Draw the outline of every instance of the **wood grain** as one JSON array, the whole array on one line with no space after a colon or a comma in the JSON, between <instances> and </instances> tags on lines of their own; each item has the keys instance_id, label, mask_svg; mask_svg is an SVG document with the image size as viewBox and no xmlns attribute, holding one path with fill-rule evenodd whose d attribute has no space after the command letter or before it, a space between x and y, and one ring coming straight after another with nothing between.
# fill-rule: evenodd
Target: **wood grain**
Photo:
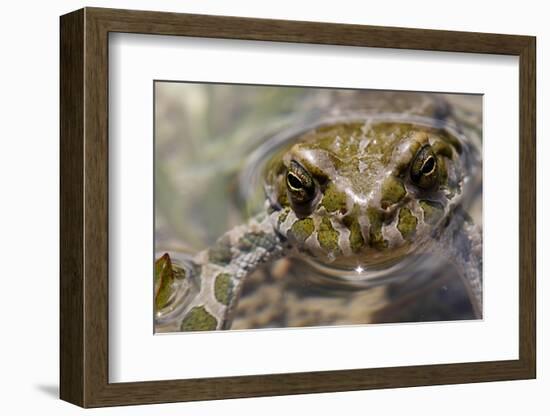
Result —
<instances>
[{"instance_id":1,"label":"wood grain","mask_svg":"<svg viewBox=\"0 0 550 416\"><path fill-rule=\"evenodd\" d=\"M535 294L536 203L535 184L535 38L523 36L320 23L91 8L86 8L61 17L61 123L61 245L60 332L61 348L61 398L77 405L89 407L309 393L534 378L536 373ZM520 339L518 360L300 373L128 383L109 383L108 375L108 32L115 32L285 42L494 54L517 55L520 59L520 279Z\"/></svg>"},{"instance_id":2,"label":"wood grain","mask_svg":"<svg viewBox=\"0 0 550 416\"><path fill-rule=\"evenodd\" d=\"M83 258L84 254L83 201L84 192L83 181L84 162L83 153L84 123L84 79L83 75L84 61L84 12L80 10L61 19L60 26L60 197L60 397L75 404L84 405L84 376L86 372L83 359L84 343L84 317Z\"/></svg>"},{"instance_id":3,"label":"wood grain","mask_svg":"<svg viewBox=\"0 0 550 416\"><path fill-rule=\"evenodd\" d=\"M535 38L531 38L531 42L523 49L520 55L520 102L519 106L520 122L519 134L520 138L519 149L520 154L519 217L520 250L519 257L519 303L520 307L519 328L519 356L531 378L536 378L536 42Z\"/></svg>"}]
</instances>

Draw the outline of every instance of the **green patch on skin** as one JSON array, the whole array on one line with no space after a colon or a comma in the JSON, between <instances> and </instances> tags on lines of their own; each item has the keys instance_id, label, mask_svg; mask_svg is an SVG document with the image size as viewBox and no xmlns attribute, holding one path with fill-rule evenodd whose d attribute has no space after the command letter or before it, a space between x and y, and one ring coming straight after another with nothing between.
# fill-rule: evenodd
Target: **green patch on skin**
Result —
<instances>
[{"instance_id":1,"label":"green patch on skin","mask_svg":"<svg viewBox=\"0 0 550 416\"><path fill-rule=\"evenodd\" d=\"M412 213L410 209L404 207L400 209L398 223L397 227L404 239L406 239L413 235L416 229L417 225L417 219Z\"/></svg>"},{"instance_id":2,"label":"green patch on skin","mask_svg":"<svg viewBox=\"0 0 550 416\"><path fill-rule=\"evenodd\" d=\"M182 321L180 326L181 331L202 331L215 330L217 325L217 319L207 311L204 306L198 306L192 308L187 314Z\"/></svg>"},{"instance_id":3,"label":"green patch on skin","mask_svg":"<svg viewBox=\"0 0 550 416\"><path fill-rule=\"evenodd\" d=\"M327 217L324 217L321 222L317 237L320 245L323 249L329 252L335 253L340 251L338 242L339 238L339 232L334 229L330 221Z\"/></svg>"},{"instance_id":4,"label":"green patch on skin","mask_svg":"<svg viewBox=\"0 0 550 416\"><path fill-rule=\"evenodd\" d=\"M170 257L167 252L158 259L155 263L155 274L154 278L155 296L155 306L157 310L164 308L168 303L173 292L172 287L175 277Z\"/></svg>"},{"instance_id":5,"label":"green patch on skin","mask_svg":"<svg viewBox=\"0 0 550 416\"><path fill-rule=\"evenodd\" d=\"M406 191L404 186L402 182L398 179L393 176L389 176L383 183L381 189L382 196L381 197L381 204L382 208L386 208L389 206L398 202L406 195Z\"/></svg>"},{"instance_id":6,"label":"green patch on skin","mask_svg":"<svg viewBox=\"0 0 550 416\"><path fill-rule=\"evenodd\" d=\"M424 221L429 224L435 224L442 216L444 212L443 207L440 203L426 200L421 200L419 203L424 213Z\"/></svg>"},{"instance_id":7,"label":"green patch on skin","mask_svg":"<svg viewBox=\"0 0 550 416\"><path fill-rule=\"evenodd\" d=\"M295 238L298 242L302 243L313 233L314 229L314 224L313 219L309 218L304 218L293 223L290 231Z\"/></svg>"},{"instance_id":8,"label":"green patch on skin","mask_svg":"<svg viewBox=\"0 0 550 416\"><path fill-rule=\"evenodd\" d=\"M254 232L246 233L240 238L238 244L238 248L243 251L250 251L258 245L260 240L266 236L265 232L260 231Z\"/></svg>"},{"instance_id":9,"label":"green patch on skin","mask_svg":"<svg viewBox=\"0 0 550 416\"><path fill-rule=\"evenodd\" d=\"M370 224L369 229L369 238L368 242L371 247L381 250L387 247L387 241L385 241L382 234L383 216L381 212L374 208L367 208L367 215Z\"/></svg>"},{"instance_id":10,"label":"green patch on skin","mask_svg":"<svg viewBox=\"0 0 550 416\"><path fill-rule=\"evenodd\" d=\"M215 244L211 249L210 247L208 254L209 260L213 263L221 265L226 265L230 263L232 258L231 247L230 242L228 237L226 238L220 238Z\"/></svg>"},{"instance_id":11,"label":"green patch on skin","mask_svg":"<svg viewBox=\"0 0 550 416\"><path fill-rule=\"evenodd\" d=\"M330 183L325 190L323 199L321 205L325 207L328 212L333 212L338 210L341 212L346 212L346 197L345 193L338 191L334 183Z\"/></svg>"},{"instance_id":12,"label":"green patch on skin","mask_svg":"<svg viewBox=\"0 0 550 416\"><path fill-rule=\"evenodd\" d=\"M278 219L278 226L281 226L284 222L288 216L290 212L290 208L286 208L279 214Z\"/></svg>"},{"instance_id":13,"label":"green patch on skin","mask_svg":"<svg viewBox=\"0 0 550 416\"><path fill-rule=\"evenodd\" d=\"M221 273L216 276L216 279L214 285L214 292L216 300L221 303L225 305L229 305L233 290L233 286L230 275L227 273Z\"/></svg>"},{"instance_id":14,"label":"green patch on skin","mask_svg":"<svg viewBox=\"0 0 550 416\"><path fill-rule=\"evenodd\" d=\"M363 247L364 243L364 239L361 231L361 227L357 219L357 215L351 215L343 218L343 223L350 231L349 239L350 245L351 250L356 253Z\"/></svg>"}]
</instances>

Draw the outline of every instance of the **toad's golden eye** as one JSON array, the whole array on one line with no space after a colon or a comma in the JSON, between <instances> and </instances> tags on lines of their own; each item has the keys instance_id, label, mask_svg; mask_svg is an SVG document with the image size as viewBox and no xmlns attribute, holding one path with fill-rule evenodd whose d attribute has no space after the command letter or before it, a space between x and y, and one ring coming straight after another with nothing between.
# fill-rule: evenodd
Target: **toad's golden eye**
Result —
<instances>
[{"instance_id":1,"label":"toad's golden eye","mask_svg":"<svg viewBox=\"0 0 550 416\"><path fill-rule=\"evenodd\" d=\"M304 167L293 159L290 163L289 169L287 173L286 180L287 188L290 196L293 203L302 204L309 202L314 198L316 190L316 186L312 177Z\"/></svg>"},{"instance_id":2,"label":"toad's golden eye","mask_svg":"<svg viewBox=\"0 0 550 416\"><path fill-rule=\"evenodd\" d=\"M410 171L410 177L412 182L419 187L426 190L431 189L438 183L438 177L439 173L437 159L430 145L424 145L417 153L411 164Z\"/></svg>"}]
</instances>

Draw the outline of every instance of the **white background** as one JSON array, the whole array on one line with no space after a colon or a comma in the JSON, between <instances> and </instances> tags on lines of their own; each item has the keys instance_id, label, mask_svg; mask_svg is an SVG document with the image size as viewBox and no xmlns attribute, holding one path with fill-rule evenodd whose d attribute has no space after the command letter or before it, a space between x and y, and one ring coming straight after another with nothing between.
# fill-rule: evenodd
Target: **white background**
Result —
<instances>
[{"instance_id":1,"label":"white background","mask_svg":"<svg viewBox=\"0 0 550 416\"><path fill-rule=\"evenodd\" d=\"M5 413L78 414L80 409L57 400L58 372L58 89L58 16L84 5L308 20L492 32L530 34L538 37L538 183L538 325L539 343L538 380L372 391L150 406L88 411L87 414L237 414L274 414L304 412L331 415L345 409L346 414L363 414L370 412L389 414L456 415L489 413L503 415L523 414L538 415L548 414L550 406L547 395L550 388L550 363L543 351L548 342L548 326L543 330L549 308L542 303L550 301L548 287L543 278L548 268L548 260L543 259L543 243L548 247L549 223L541 214L550 209L548 190L543 194L543 183L548 183L550 170L542 165L550 159L550 146L543 141L543 114L550 95L544 64L550 54L550 30L543 2L525 1L515 3L466 1L443 5L440 1L422 2L397 1L387 5L344 0L323 4L291 1L259 2L233 0L224 4L214 1L143 1L91 2L60 1L6 3L1 13L2 47L0 110L2 125L2 147L0 165L3 202L0 209L0 233L2 241L3 280L1 310L3 329L0 359L2 409Z\"/></svg>"},{"instance_id":2,"label":"white background","mask_svg":"<svg viewBox=\"0 0 550 416\"><path fill-rule=\"evenodd\" d=\"M518 359L518 275L509 271L518 271L518 189L519 185L518 122L518 61L516 57L367 48L363 49L323 46L221 40L191 39L158 36L115 34L110 41L110 176L109 297L110 381L120 382L379 367L514 359ZM483 144L484 310L483 321L402 325L372 325L284 330L240 331L152 336L151 327L153 282L151 278L153 245L153 116L152 79L220 81L361 88L391 88L403 90L483 93ZM165 351L185 351L185 357L209 356L208 360L173 360L179 354ZM502 239L501 226L508 225L508 242Z\"/></svg>"}]
</instances>

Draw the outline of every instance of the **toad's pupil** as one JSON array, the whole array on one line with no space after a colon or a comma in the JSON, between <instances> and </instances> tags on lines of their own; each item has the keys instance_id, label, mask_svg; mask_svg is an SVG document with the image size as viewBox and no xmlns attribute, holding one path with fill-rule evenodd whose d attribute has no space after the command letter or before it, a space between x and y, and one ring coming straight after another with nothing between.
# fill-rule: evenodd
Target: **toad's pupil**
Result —
<instances>
[{"instance_id":1,"label":"toad's pupil","mask_svg":"<svg viewBox=\"0 0 550 416\"><path fill-rule=\"evenodd\" d=\"M424 174L428 174L432 172L435 166L435 162L433 157L429 157L424 164L422 168L422 173Z\"/></svg>"},{"instance_id":2,"label":"toad's pupil","mask_svg":"<svg viewBox=\"0 0 550 416\"><path fill-rule=\"evenodd\" d=\"M303 187L302 183L296 176L291 173L289 173L287 178L290 186L295 189L300 189Z\"/></svg>"}]
</instances>

